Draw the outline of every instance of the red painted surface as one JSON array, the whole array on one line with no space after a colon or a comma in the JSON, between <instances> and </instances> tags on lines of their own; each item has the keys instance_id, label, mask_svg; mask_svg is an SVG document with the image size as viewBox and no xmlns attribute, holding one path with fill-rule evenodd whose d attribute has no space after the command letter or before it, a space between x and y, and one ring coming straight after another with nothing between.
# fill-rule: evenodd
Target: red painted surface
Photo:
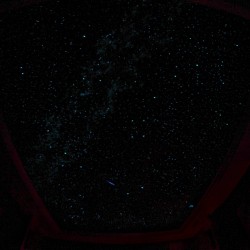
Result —
<instances>
[{"instance_id":1,"label":"red painted surface","mask_svg":"<svg viewBox=\"0 0 250 250\"><path fill-rule=\"evenodd\" d=\"M243 7L235 3L236 4L234 4L219 0L187 0L187 2L193 3L206 6L207 7L226 12L236 15L240 16L248 20L250 20L250 10Z\"/></svg>"},{"instance_id":2,"label":"red painted surface","mask_svg":"<svg viewBox=\"0 0 250 250\"><path fill-rule=\"evenodd\" d=\"M12 142L11 138L6 125L4 123L1 116L0 119L0 134L7 149L8 153L11 157L12 163L17 171L19 177L22 184L21 189L17 190L10 190L12 196L17 200L20 205L25 208L22 210L29 211L33 217L39 218L41 225L46 224L47 229L49 229L53 232L56 233L60 232L60 230L56 223L53 219L40 196L38 194L26 172L22 162L17 152L15 147ZM27 200L31 201L27 205ZM16 177L11 177L14 178Z\"/></svg>"}]
</instances>

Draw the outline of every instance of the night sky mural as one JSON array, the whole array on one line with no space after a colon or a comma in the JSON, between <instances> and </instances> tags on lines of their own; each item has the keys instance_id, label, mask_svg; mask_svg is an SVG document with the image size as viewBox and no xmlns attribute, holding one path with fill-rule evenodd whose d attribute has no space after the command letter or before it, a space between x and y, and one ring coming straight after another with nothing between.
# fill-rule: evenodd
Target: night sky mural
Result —
<instances>
[{"instance_id":1,"label":"night sky mural","mask_svg":"<svg viewBox=\"0 0 250 250\"><path fill-rule=\"evenodd\" d=\"M0 24L1 74L0 100L4 115L19 154L32 181L54 217L63 228L83 232L117 232L158 230L177 228L193 209L227 155L242 118L248 108L247 103L250 94L249 75L250 30L249 23L241 18L199 6L186 4L182 1L153 1L149 0L125 1L53 1L40 4L1 16Z\"/></svg>"}]
</instances>

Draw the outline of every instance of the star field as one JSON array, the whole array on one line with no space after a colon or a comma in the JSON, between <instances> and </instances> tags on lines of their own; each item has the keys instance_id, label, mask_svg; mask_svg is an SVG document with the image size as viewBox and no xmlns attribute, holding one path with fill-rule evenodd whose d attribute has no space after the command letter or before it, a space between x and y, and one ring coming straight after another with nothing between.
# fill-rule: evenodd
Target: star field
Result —
<instances>
[{"instance_id":1,"label":"star field","mask_svg":"<svg viewBox=\"0 0 250 250\"><path fill-rule=\"evenodd\" d=\"M250 92L248 65L249 55L249 24L241 18L176 1L167 4L162 1L102 1L98 3L57 1L52 3L44 3L3 17L1 21L2 64L3 84L1 88L1 104L15 143L29 175L52 214L63 227L84 232L101 231L132 231L175 228L179 226L195 206L227 155L244 113L248 108L247 103Z\"/></svg>"}]
</instances>

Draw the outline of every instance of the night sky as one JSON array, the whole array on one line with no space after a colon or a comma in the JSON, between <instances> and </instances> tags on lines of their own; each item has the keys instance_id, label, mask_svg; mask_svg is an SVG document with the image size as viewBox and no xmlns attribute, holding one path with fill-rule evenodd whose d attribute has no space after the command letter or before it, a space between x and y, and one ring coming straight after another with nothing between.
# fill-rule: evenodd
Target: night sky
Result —
<instances>
[{"instance_id":1,"label":"night sky","mask_svg":"<svg viewBox=\"0 0 250 250\"><path fill-rule=\"evenodd\" d=\"M249 23L239 17L198 6L185 4L181 1L154 1L148 0L126 1L52 1L0 15L0 50L1 70L0 103L14 142L27 171L35 186L51 212L60 225L67 230L78 230L82 232L134 231L177 228L192 210L224 161L248 107L247 102L250 96L249 71L250 34Z\"/></svg>"}]
</instances>

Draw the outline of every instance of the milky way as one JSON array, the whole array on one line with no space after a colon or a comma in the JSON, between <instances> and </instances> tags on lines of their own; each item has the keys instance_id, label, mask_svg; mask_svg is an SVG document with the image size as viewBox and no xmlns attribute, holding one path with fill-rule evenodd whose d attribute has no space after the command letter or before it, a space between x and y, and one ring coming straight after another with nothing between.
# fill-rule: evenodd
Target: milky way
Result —
<instances>
[{"instance_id":1,"label":"milky way","mask_svg":"<svg viewBox=\"0 0 250 250\"><path fill-rule=\"evenodd\" d=\"M225 158L246 109L250 91L247 63L249 59L249 23L238 17L220 13L203 7L193 6L174 1L168 5L162 1L101 1L97 4L82 1L75 5L60 2L46 3L5 16L1 22L1 36L3 59L2 64L3 82L1 97L5 118L10 128L17 149L28 173L52 214L64 228L84 231L130 231L174 228L179 226L196 205L199 199Z\"/></svg>"}]
</instances>

